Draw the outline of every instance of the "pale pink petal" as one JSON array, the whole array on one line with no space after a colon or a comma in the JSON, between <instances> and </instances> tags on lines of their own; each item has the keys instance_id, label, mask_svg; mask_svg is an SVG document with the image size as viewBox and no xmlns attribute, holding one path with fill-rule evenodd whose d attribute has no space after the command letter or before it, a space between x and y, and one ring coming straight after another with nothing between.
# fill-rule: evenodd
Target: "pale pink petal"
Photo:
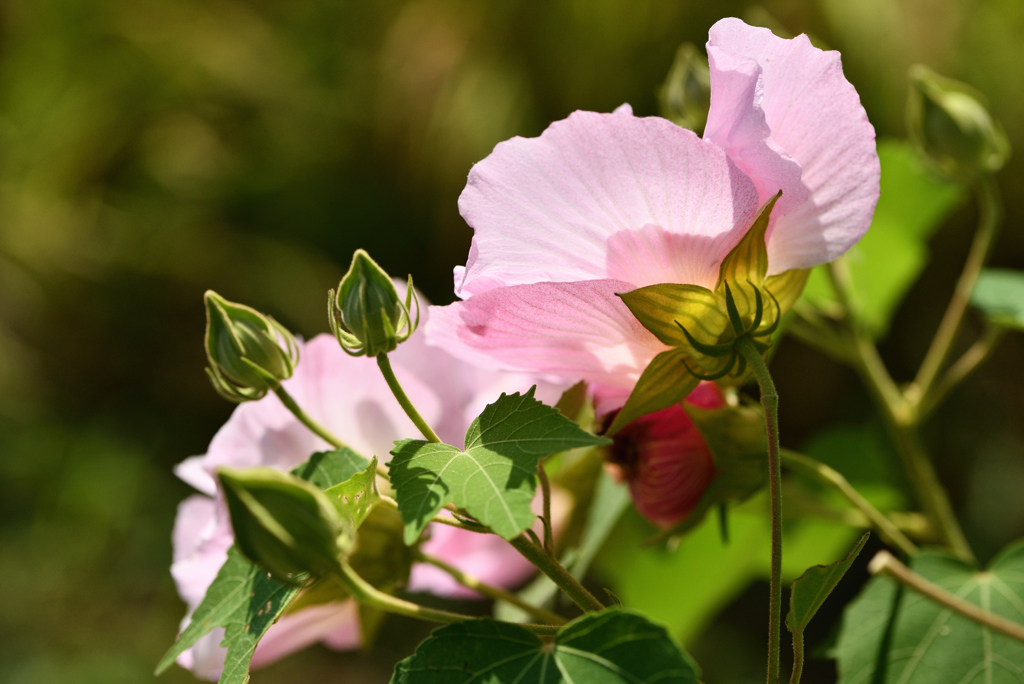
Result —
<instances>
[{"instance_id":1,"label":"pale pink petal","mask_svg":"<svg viewBox=\"0 0 1024 684\"><path fill-rule=\"evenodd\" d=\"M227 551L233 541L230 527L221 524L216 513L216 504L213 499L200 495L194 495L183 501L179 506L172 537L173 543L173 559L171 573L179 593L191 610L198 606L227 557Z\"/></svg>"},{"instance_id":2,"label":"pale pink petal","mask_svg":"<svg viewBox=\"0 0 1024 684\"><path fill-rule=\"evenodd\" d=\"M179 665L191 671L198 678L210 681L217 681L223 669L226 653L226 649L220 646L225 634L224 627L216 627L197 641L192 647L181 654L176 661ZM181 629L187 627L191 616L187 616L181 625Z\"/></svg>"},{"instance_id":3,"label":"pale pink petal","mask_svg":"<svg viewBox=\"0 0 1024 684\"><path fill-rule=\"evenodd\" d=\"M261 667L319 641L323 641L337 650L349 650L361 646L361 636L357 605L353 600L313 606L284 616L270 628L257 645L251 663L253 669Z\"/></svg>"},{"instance_id":4,"label":"pale pink petal","mask_svg":"<svg viewBox=\"0 0 1024 684\"><path fill-rule=\"evenodd\" d=\"M187 458L176 466L173 471L177 477L204 494L213 497L216 493L216 483L214 479L204 466L205 455L200 455Z\"/></svg>"},{"instance_id":5,"label":"pale pink petal","mask_svg":"<svg viewBox=\"0 0 1024 684\"><path fill-rule=\"evenodd\" d=\"M426 331L429 341L468 361L508 370L525 370L560 377L570 382L582 379L596 385L631 388L652 357L668 348L643 327L615 294L635 289L633 285L620 281L601 280L575 283L541 283L496 289L446 307L433 307Z\"/></svg>"},{"instance_id":6,"label":"pale pink petal","mask_svg":"<svg viewBox=\"0 0 1024 684\"><path fill-rule=\"evenodd\" d=\"M720 148L661 118L637 118L625 112L606 114L579 111L552 125L537 139L514 138L499 144L489 156L474 166L459 201L460 212L475 231L468 261L455 290L463 298L505 285L592 280L622 277L609 271L609 257L621 236L652 226L669 234L703 236L707 255L691 255L698 269L671 264L671 268L683 268L682 282L700 283L708 280L708 268L734 245L757 208L757 193L752 181L732 163ZM673 261L674 253L651 265L654 278ZM635 280L635 286L653 284L656 280Z\"/></svg>"},{"instance_id":7,"label":"pale pink petal","mask_svg":"<svg viewBox=\"0 0 1024 684\"><path fill-rule=\"evenodd\" d=\"M779 39L766 29L748 26L738 19L723 19L712 27L708 44L709 54L727 54L756 61L761 70L761 106L773 141L802 167L802 181L811 193L810 199L776 222L769 244L769 273L774 274L793 268L802 268L836 259L868 230L878 196L880 168L875 147L875 135L854 88L843 76L840 53L817 50L803 34L792 40ZM712 74L712 93L717 88Z\"/></svg>"},{"instance_id":8,"label":"pale pink petal","mask_svg":"<svg viewBox=\"0 0 1024 684\"><path fill-rule=\"evenodd\" d=\"M753 59L732 53L708 44L708 55L712 86L711 102L703 138L720 146L741 169L754 180L759 192L759 200L762 204L781 190L783 194L774 207L769 235L778 219L807 201L809 193L801 180L802 167L774 142L762 106L762 67Z\"/></svg>"}]
</instances>

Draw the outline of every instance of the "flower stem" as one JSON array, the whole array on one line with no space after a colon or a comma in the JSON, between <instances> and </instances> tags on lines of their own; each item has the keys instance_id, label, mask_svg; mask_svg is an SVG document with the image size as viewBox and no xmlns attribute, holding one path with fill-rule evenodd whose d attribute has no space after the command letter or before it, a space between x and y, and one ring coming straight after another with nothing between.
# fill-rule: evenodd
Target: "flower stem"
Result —
<instances>
[{"instance_id":1,"label":"flower stem","mask_svg":"<svg viewBox=\"0 0 1024 684\"><path fill-rule=\"evenodd\" d=\"M962 323L964 315L970 303L970 297L987 257L1001 220L1002 206L997 187L993 178L985 174L980 180L977 188L980 218L977 231L962 272L948 306L916 377L907 394L916 403L929 394L936 379L949 355Z\"/></svg>"},{"instance_id":2,"label":"flower stem","mask_svg":"<svg viewBox=\"0 0 1024 684\"><path fill-rule=\"evenodd\" d=\"M449 624L474 619L472 616L425 607L393 596L378 590L357 574L346 562L341 561L339 577L351 594L359 603L397 614L424 620ZM557 632L558 627L551 625L519 624L536 635L549 636Z\"/></svg>"},{"instance_id":3,"label":"flower stem","mask_svg":"<svg viewBox=\"0 0 1024 684\"><path fill-rule=\"evenodd\" d=\"M567 595L585 612L605 610L605 606L595 597L555 559L523 535L518 535L508 542L528 560L543 572Z\"/></svg>"},{"instance_id":4,"label":"flower stem","mask_svg":"<svg viewBox=\"0 0 1024 684\"><path fill-rule=\"evenodd\" d=\"M767 684L777 684L779 680L781 636L781 598L782 540L783 531L782 514L781 469L778 427L778 395L767 366L749 336L742 336L735 342L735 349L743 355L759 385L762 405L764 411L768 446L769 487L771 502L771 526L772 530L770 584L768 657Z\"/></svg>"},{"instance_id":5,"label":"flower stem","mask_svg":"<svg viewBox=\"0 0 1024 684\"><path fill-rule=\"evenodd\" d=\"M538 465L538 478L541 484L544 526L544 549L548 554L553 556L554 552L551 512L551 492L550 483L542 460Z\"/></svg>"},{"instance_id":6,"label":"flower stem","mask_svg":"<svg viewBox=\"0 0 1024 684\"><path fill-rule=\"evenodd\" d=\"M420 552L417 559L440 569L464 586L490 598L503 601L513 605L536 618L546 623L557 625L565 624L567 620L563 617L539 607L530 604L514 594L498 587L486 583L446 563L440 559Z\"/></svg>"},{"instance_id":7,"label":"flower stem","mask_svg":"<svg viewBox=\"0 0 1024 684\"><path fill-rule=\"evenodd\" d=\"M387 354L383 353L377 355L377 363L390 389L405 412L428 441L440 444L440 439L418 412L400 385L395 375Z\"/></svg>"},{"instance_id":8,"label":"flower stem","mask_svg":"<svg viewBox=\"0 0 1024 684\"><path fill-rule=\"evenodd\" d=\"M890 519L873 506L838 472L824 464L790 450L782 449L780 454L782 462L788 467L810 476L825 484L843 496L868 519L887 543L900 550L908 556L915 556L919 549Z\"/></svg>"},{"instance_id":9,"label":"flower stem","mask_svg":"<svg viewBox=\"0 0 1024 684\"><path fill-rule=\"evenodd\" d=\"M989 627L1024 642L1024 625L1012 621L977 606L931 582L913 571L886 551L881 551L869 562L868 569L871 574L889 576L905 586L983 626Z\"/></svg>"},{"instance_id":10,"label":"flower stem","mask_svg":"<svg viewBox=\"0 0 1024 684\"><path fill-rule=\"evenodd\" d=\"M283 386L278 386L275 390L275 392L285 406L294 416L315 434L330 444L337 449L342 449L347 446L345 443L317 422L311 417L301 408L290 394L285 390Z\"/></svg>"},{"instance_id":11,"label":"flower stem","mask_svg":"<svg viewBox=\"0 0 1024 684\"><path fill-rule=\"evenodd\" d=\"M799 684L802 674L804 662L804 638L803 629L792 633L794 659L793 668L791 673L790 684Z\"/></svg>"},{"instance_id":12,"label":"flower stem","mask_svg":"<svg viewBox=\"0 0 1024 684\"><path fill-rule=\"evenodd\" d=\"M939 405L949 392L959 384L980 365L990 357L1005 332L1003 328L996 326L990 326L984 332L980 338L964 353L962 357L952 364L943 376L932 385L931 389L921 400L918 406L917 412L920 419L924 419Z\"/></svg>"}]
</instances>

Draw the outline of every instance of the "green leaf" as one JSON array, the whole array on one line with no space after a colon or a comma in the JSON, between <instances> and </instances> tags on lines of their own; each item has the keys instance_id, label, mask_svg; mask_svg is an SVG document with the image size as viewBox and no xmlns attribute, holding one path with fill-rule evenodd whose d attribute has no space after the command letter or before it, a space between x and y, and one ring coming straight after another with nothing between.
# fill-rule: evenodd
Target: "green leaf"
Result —
<instances>
[{"instance_id":1,"label":"green leaf","mask_svg":"<svg viewBox=\"0 0 1024 684\"><path fill-rule=\"evenodd\" d=\"M618 294L641 324L666 345L689 348L689 341L680 327L684 327L699 343L710 345L716 344L723 332L730 328L729 320L724 307L724 300L712 291L698 285L670 284L657 284Z\"/></svg>"},{"instance_id":2,"label":"green leaf","mask_svg":"<svg viewBox=\"0 0 1024 684\"><path fill-rule=\"evenodd\" d=\"M363 471L352 476L346 481L327 488L324 492L332 502L342 519L351 520L355 527L359 527L371 510L380 500L380 496L376 486L377 460L374 456Z\"/></svg>"},{"instance_id":3,"label":"green leaf","mask_svg":"<svg viewBox=\"0 0 1024 684\"><path fill-rule=\"evenodd\" d=\"M683 347L663 352L654 357L639 379L626 403L616 416L606 433L610 436L635 419L648 414L668 407L683 400L700 382L688 369L688 353Z\"/></svg>"},{"instance_id":4,"label":"green leaf","mask_svg":"<svg viewBox=\"0 0 1024 684\"><path fill-rule=\"evenodd\" d=\"M291 470L292 474L309 482L324 490L347 480L357 473L366 469L369 460L346 447L338 450L314 453L307 461Z\"/></svg>"},{"instance_id":5,"label":"green leaf","mask_svg":"<svg viewBox=\"0 0 1024 684\"><path fill-rule=\"evenodd\" d=\"M858 598L847 608L835 653L842 684L881 681L909 684L1017 684L1024 679L1024 643L974 622L910 590L902 589L890 579L880 577L872 580ZM996 614L1019 623L1024 622L1024 543L1018 542L997 557L986 572L981 572L942 552L924 551L912 560L912 570L958 596Z\"/></svg>"},{"instance_id":6,"label":"green leaf","mask_svg":"<svg viewBox=\"0 0 1024 684\"><path fill-rule=\"evenodd\" d=\"M665 628L632 611L611 609L580 617L559 630L551 644L545 644L540 638L519 626L486 619L468 621L439 628L417 648L416 653L397 664L391 684L468 684L472 682L503 684L613 684L696 683L699 672L691 660L668 635Z\"/></svg>"},{"instance_id":7,"label":"green leaf","mask_svg":"<svg viewBox=\"0 0 1024 684\"><path fill-rule=\"evenodd\" d=\"M922 165L918 156L908 143L890 140L878 143L878 151L881 164L881 194L871 226L864 238L843 257L849 268L853 287L855 314L866 330L876 337L883 337L888 329L891 317L907 292L922 271L927 259L927 240L943 220L965 199L962 186L936 180ZM836 302L836 296L823 267L814 268L803 295L811 303L826 307Z\"/></svg>"},{"instance_id":8,"label":"green leaf","mask_svg":"<svg viewBox=\"0 0 1024 684\"><path fill-rule=\"evenodd\" d=\"M229 548L227 559L202 601L193 614L189 625L179 636L177 641L159 663L155 673L161 674L185 651L190 648L203 636L215 627L225 627L225 636L222 644L227 647L225 667L220 679L220 684L240 684L248 679L248 666L258 641L299 593L299 588L286 585L269 577L267 572L246 559L236 547Z\"/></svg>"},{"instance_id":9,"label":"green leaf","mask_svg":"<svg viewBox=\"0 0 1024 684\"><path fill-rule=\"evenodd\" d=\"M852 565L867 541L871 533L865 533L860 539L845 559L828 565L816 565L811 567L792 584L790 595L790 606L786 619L787 628L794 633L803 631L829 595Z\"/></svg>"},{"instance_id":10,"label":"green leaf","mask_svg":"<svg viewBox=\"0 0 1024 684\"><path fill-rule=\"evenodd\" d=\"M414 440L397 441L390 464L392 482L405 528L405 543L412 544L436 513L450 501L506 539L510 539L529 527L535 518L530 506L536 487L536 472L539 461L548 455L568 449L610 443L607 439L597 437L581 429L554 409L533 398L532 389L525 394L502 395L495 403L488 405L467 431L464 450L445 444Z\"/></svg>"},{"instance_id":11,"label":"green leaf","mask_svg":"<svg viewBox=\"0 0 1024 684\"><path fill-rule=\"evenodd\" d=\"M980 275L971 296L971 303L983 312L993 324L1024 331L1024 272L1002 269L984 269Z\"/></svg>"}]
</instances>

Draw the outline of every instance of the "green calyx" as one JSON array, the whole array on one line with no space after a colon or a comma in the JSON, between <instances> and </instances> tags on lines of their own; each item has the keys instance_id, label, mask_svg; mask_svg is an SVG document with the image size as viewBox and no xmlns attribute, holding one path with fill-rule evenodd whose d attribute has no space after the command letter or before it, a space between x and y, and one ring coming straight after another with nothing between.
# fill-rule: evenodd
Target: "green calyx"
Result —
<instances>
[{"instance_id":1,"label":"green calyx","mask_svg":"<svg viewBox=\"0 0 1024 684\"><path fill-rule=\"evenodd\" d=\"M410 276L404 301L400 297L389 275L363 250L359 249L354 254L349 270L341 280L337 289L329 292L328 309L331 328L343 349L352 356L374 356L392 351L416 330L419 320L419 310Z\"/></svg>"},{"instance_id":2,"label":"green calyx","mask_svg":"<svg viewBox=\"0 0 1024 684\"><path fill-rule=\"evenodd\" d=\"M277 388L283 380L291 377L299 357L298 347L292 334L272 318L244 305L229 302L211 290L204 295L207 317L205 344L208 362L207 372L215 389L228 400L239 402L260 399L269 391Z\"/></svg>"},{"instance_id":3,"label":"green calyx","mask_svg":"<svg viewBox=\"0 0 1024 684\"><path fill-rule=\"evenodd\" d=\"M663 343L674 348L657 356L642 375L626 404L609 429L609 436L634 419L681 401L700 380L714 380L731 385L741 384L748 378L747 362L736 349L736 341L749 337L761 353L766 353L783 316L799 297L808 276L807 270L793 270L768 278L768 257L765 238L771 212L781 192L765 202L742 239L723 261L715 290L696 285L676 284L658 284L619 294L636 318ZM672 369L672 378L657 377Z\"/></svg>"},{"instance_id":4,"label":"green calyx","mask_svg":"<svg viewBox=\"0 0 1024 684\"><path fill-rule=\"evenodd\" d=\"M351 549L354 542L355 527L352 521L342 516L325 492L301 479L269 468L259 467L242 470L220 467L216 473L225 494L235 536L235 543L245 556L268 571L278 580L290 584L301 584L309 574L316 578L337 572L341 555Z\"/></svg>"},{"instance_id":5,"label":"green calyx","mask_svg":"<svg viewBox=\"0 0 1024 684\"><path fill-rule=\"evenodd\" d=\"M1001 125L992 116L984 97L968 85L942 76L921 65L914 65L910 70L910 87L907 105L907 127L912 141L922 155L942 175L950 179L967 180L983 173L995 173L1007 162L1011 151L1009 141Z\"/></svg>"}]
</instances>

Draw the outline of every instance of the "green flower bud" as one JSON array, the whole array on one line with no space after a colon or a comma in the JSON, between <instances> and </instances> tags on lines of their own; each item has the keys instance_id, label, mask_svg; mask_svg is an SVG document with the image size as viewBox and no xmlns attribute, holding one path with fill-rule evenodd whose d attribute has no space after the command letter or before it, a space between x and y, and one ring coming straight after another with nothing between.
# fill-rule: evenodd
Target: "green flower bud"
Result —
<instances>
[{"instance_id":1,"label":"green flower bud","mask_svg":"<svg viewBox=\"0 0 1024 684\"><path fill-rule=\"evenodd\" d=\"M214 386L223 397L236 402L261 399L268 391L278 388L281 381L290 378L298 361L298 348L293 335L270 317L262 314L249 307L227 301L211 290L203 295L207 311L206 348L209 365L207 372Z\"/></svg>"},{"instance_id":2,"label":"green flower bud","mask_svg":"<svg viewBox=\"0 0 1024 684\"><path fill-rule=\"evenodd\" d=\"M910 89L907 108L907 126L911 139L922 155L931 162L942 175L955 179L969 179L981 173L994 173L1004 165L1010 154L1010 143L1000 124L991 115L984 97L968 85L942 76L921 65L916 65L910 68Z\"/></svg>"},{"instance_id":3,"label":"green flower bud","mask_svg":"<svg viewBox=\"0 0 1024 684\"><path fill-rule=\"evenodd\" d=\"M354 356L364 355L373 357L393 350L416 330L419 319L419 311L410 276L404 303L390 277L364 250L360 249L354 253L350 268L340 282L337 291L330 290L328 304L330 324L333 332L344 350ZM416 307L415 319L411 313L414 302Z\"/></svg>"},{"instance_id":4,"label":"green flower bud","mask_svg":"<svg viewBox=\"0 0 1024 684\"><path fill-rule=\"evenodd\" d=\"M710 106L710 77L707 57L692 43L684 43L679 47L673 64L664 83L658 92L662 116L681 126L701 134L705 126Z\"/></svg>"},{"instance_id":5,"label":"green flower bud","mask_svg":"<svg viewBox=\"0 0 1024 684\"><path fill-rule=\"evenodd\" d=\"M292 584L301 583L300 575L308 573L315 577L327 576L339 568L339 555L350 550L354 542L354 531L352 523L343 519L327 495L320 489L299 478L268 468L259 467L241 470L222 467L216 471L224 492L238 548L251 560L266 569L280 581Z\"/></svg>"}]
</instances>

